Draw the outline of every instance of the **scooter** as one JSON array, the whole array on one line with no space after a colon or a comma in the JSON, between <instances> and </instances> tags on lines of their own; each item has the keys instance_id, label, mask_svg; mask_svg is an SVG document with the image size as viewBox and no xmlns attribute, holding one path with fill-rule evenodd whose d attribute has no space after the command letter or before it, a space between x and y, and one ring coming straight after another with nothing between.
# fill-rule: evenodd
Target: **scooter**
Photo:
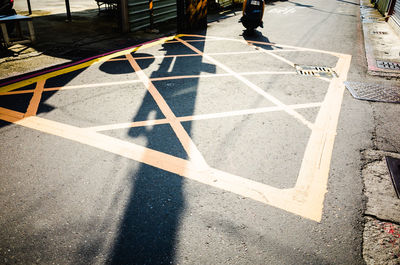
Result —
<instances>
[{"instance_id":1,"label":"scooter","mask_svg":"<svg viewBox=\"0 0 400 265\"><path fill-rule=\"evenodd\" d=\"M243 8L242 12L243 14L239 22L241 22L248 32L252 32L259 26L263 28L263 22L262 20L264 12L265 5L264 0L245 0L243 4Z\"/></svg>"}]
</instances>

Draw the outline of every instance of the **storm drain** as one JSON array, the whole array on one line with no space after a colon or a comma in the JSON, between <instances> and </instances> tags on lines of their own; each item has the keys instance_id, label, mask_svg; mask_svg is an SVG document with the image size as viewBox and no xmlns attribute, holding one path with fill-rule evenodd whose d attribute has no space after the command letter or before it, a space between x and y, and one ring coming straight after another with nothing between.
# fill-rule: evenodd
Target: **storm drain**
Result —
<instances>
[{"instance_id":1,"label":"storm drain","mask_svg":"<svg viewBox=\"0 0 400 265\"><path fill-rule=\"evenodd\" d=\"M400 197L400 159L395 158L388 156L386 156L386 160L387 164L395 190L398 197L399 199Z\"/></svg>"},{"instance_id":2,"label":"storm drain","mask_svg":"<svg viewBox=\"0 0 400 265\"><path fill-rule=\"evenodd\" d=\"M357 82L344 82L345 86L350 92L354 98L362 100L374 101L392 103L400 103L400 87L392 86L385 86L378 84L373 84Z\"/></svg>"},{"instance_id":3,"label":"storm drain","mask_svg":"<svg viewBox=\"0 0 400 265\"><path fill-rule=\"evenodd\" d=\"M363 24L364 23L379 23L383 22L382 19L383 18L373 17L367 17L361 16Z\"/></svg>"},{"instance_id":4,"label":"storm drain","mask_svg":"<svg viewBox=\"0 0 400 265\"><path fill-rule=\"evenodd\" d=\"M333 77L331 76L337 77L337 75L335 71L331 68L327 67L311 66L305 66L295 65L296 70L299 75L307 76L322 77Z\"/></svg>"},{"instance_id":5,"label":"storm drain","mask_svg":"<svg viewBox=\"0 0 400 265\"><path fill-rule=\"evenodd\" d=\"M381 31L372 31L373 34L382 35L387 35L388 33L389 32Z\"/></svg>"},{"instance_id":6,"label":"storm drain","mask_svg":"<svg viewBox=\"0 0 400 265\"><path fill-rule=\"evenodd\" d=\"M376 63L377 61L377 66L378 68L387 69L396 70L400 70L400 63L390 62L377 60Z\"/></svg>"}]
</instances>

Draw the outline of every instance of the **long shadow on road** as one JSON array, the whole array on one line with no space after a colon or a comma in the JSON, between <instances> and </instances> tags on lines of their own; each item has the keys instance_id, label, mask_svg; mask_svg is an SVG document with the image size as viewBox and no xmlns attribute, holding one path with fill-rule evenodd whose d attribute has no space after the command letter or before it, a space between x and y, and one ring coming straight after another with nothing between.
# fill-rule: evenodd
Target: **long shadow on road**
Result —
<instances>
[{"instance_id":1,"label":"long shadow on road","mask_svg":"<svg viewBox=\"0 0 400 265\"><path fill-rule=\"evenodd\" d=\"M112 264L172 264L174 260L180 223L185 206L185 201L183 189L184 182L180 176L141 163L138 170L132 171L133 187L119 230L109 261ZM194 114L199 78L183 79L152 82L176 116ZM171 126L168 124L149 127L130 128L128 135L133 138L146 138L148 148L167 153L185 159L189 159L181 144L178 140ZM150 77L171 76L186 74L199 75L202 71L215 72L215 68L202 62L202 56L195 56L191 57L167 57L163 59L157 71L152 72ZM165 119L164 113L154 104L155 100L148 90L133 121L141 121L150 119ZM174 55L186 49L180 42L174 44L164 44L165 55ZM184 127L189 136L191 136L191 123L187 122ZM197 49L204 51L204 42L195 45Z\"/></svg>"}]
</instances>

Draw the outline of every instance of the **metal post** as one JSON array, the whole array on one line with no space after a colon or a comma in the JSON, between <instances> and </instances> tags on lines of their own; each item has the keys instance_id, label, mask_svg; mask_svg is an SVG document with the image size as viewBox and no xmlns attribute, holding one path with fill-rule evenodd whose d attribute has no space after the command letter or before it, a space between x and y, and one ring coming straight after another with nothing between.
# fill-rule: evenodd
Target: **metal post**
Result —
<instances>
[{"instance_id":1,"label":"metal post","mask_svg":"<svg viewBox=\"0 0 400 265\"><path fill-rule=\"evenodd\" d=\"M129 19L128 4L128 0L121 0L120 3L120 13L121 25L121 29L123 33L128 33L130 30Z\"/></svg>"},{"instance_id":2,"label":"metal post","mask_svg":"<svg viewBox=\"0 0 400 265\"><path fill-rule=\"evenodd\" d=\"M69 0L65 0L67 15L67 21L70 22L72 21L71 13L70 8Z\"/></svg>"},{"instance_id":3,"label":"metal post","mask_svg":"<svg viewBox=\"0 0 400 265\"><path fill-rule=\"evenodd\" d=\"M30 16L32 14L31 3L30 5L30 0L27 0L28 10Z\"/></svg>"},{"instance_id":4,"label":"metal post","mask_svg":"<svg viewBox=\"0 0 400 265\"><path fill-rule=\"evenodd\" d=\"M185 1L183 0L176 0L177 4L177 29L178 33L182 33L185 29Z\"/></svg>"},{"instance_id":5,"label":"metal post","mask_svg":"<svg viewBox=\"0 0 400 265\"><path fill-rule=\"evenodd\" d=\"M28 23L29 32L31 41L32 43L36 41L36 37L34 29L32 20L29 20Z\"/></svg>"},{"instance_id":6,"label":"metal post","mask_svg":"<svg viewBox=\"0 0 400 265\"><path fill-rule=\"evenodd\" d=\"M8 34L7 30L6 23L1 23L0 25L3 35L3 37L7 47L12 46L9 44L11 44Z\"/></svg>"}]
</instances>

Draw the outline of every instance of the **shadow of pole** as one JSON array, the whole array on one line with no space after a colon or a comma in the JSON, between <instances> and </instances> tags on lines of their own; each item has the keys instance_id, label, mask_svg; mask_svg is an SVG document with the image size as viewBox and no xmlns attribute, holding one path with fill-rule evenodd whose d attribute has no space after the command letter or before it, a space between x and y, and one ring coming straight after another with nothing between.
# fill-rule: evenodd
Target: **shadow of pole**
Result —
<instances>
[{"instance_id":1,"label":"shadow of pole","mask_svg":"<svg viewBox=\"0 0 400 265\"><path fill-rule=\"evenodd\" d=\"M138 170L132 171L133 185L132 192L129 198L113 249L108 261L112 264L170 264L174 263L178 239L179 228L183 212L185 208L185 201L183 188L184 182L182 177L141 163ZM176 116L194 114L199 79L195 78L170 80L152 82ZM142 137L146 138L148 148L167 153L185 159L189 159L187 154L178 140L170 124L147 127L131 128L128 133L130 137L135 138ZM210 64L203 64L201 55L191 57L168 57L163 59L158 70L152 73L150 77L173 76L190 74L197 75L204 71L215 72L215 67L210 69ZM164 112L154 104L155 99L148 90L133 121L141 121L151 119L165 119ZM184 50L187 54L192 52L179 43L167 43L162 46L166 52L165 55L172 55L181 54ZM183 125L189 137L191 134L191 122L187 122ZM196 46L200 51L204 51L204 42L197 42ZM137 60L140 66L142 60Z\"/></svg>"}]
</instances>

